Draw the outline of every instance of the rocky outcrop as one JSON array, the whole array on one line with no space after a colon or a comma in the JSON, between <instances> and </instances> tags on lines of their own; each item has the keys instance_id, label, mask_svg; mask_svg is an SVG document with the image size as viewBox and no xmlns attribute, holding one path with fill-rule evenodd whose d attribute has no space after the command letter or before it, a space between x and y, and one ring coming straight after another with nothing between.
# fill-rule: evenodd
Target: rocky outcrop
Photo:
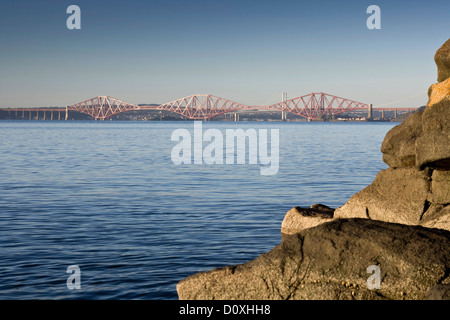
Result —
<instances>
[{"instance_id":1,"label":"rocky outcrop","mask_svg":"<svg viewBox=\"0 0 450 320\"><path fill-rule=\"evenodd\" d=\"M425 109L422 115L422 120L423 134L416 139L416 165L421 168L428 166L434 168L439 168L447 170L450 170L450 99L448 98Z\"/></svg>"},{"instance_id":2,"label":"rocky outcrop","mask_svg":"<svg viewBox=\"0 0 450 320\"><path fill-rule=\"evenodd\" d=\"M364 218L411 225L415 225L420 224L424 212L428 210L429 206L427 199L430 186L430 182L429 171L423 171L412 168L389 168L378 173L373 183L350 198L350 200L342 207L338 208L335 212L334 218L348 218L353 217Z\"/></svg>"},{"instance_id":3,"label":"rocky outcrop","mask_svg":"<svg viewBox=\"0 0 450 320\"><path fill-rule=\"evenodd\" d=\"M387 133L381 146L381 151L383 154L383 161L392 168L403 167L413 167L416 163L416 147L415 143L417 138L423 134L422 125L422 117L423 111L420 111L413 114L401 124L393 128Z\"/></svg>"},{"instance_id":4,"label":"rocky outcrop","mask_svg":"<svg viewBox=\"0 0 450 320\"><path fill-rule=\"evenodd\" d=\"M336 299L342 300L361 299L424 299L433 286L450 283L450 232L441 230L363 219L338 219L287 237L280 245L245 264L230 266L192 275L178 283L177 288L180 299ZM380 284L379 289L369 284L374 271L367 272L370 266L379 266Z\"/></svg>"},{"instance_id":5,"label":"rocky outcrop","mask_svg":"<svg viewBox=\"0 0 450 320\"><path fill-rule=\"evenodd\" d=\"M450 39L448 39L437 51L434 57L434 59L438 69L438 77L437 81L440 82L444 81L449 78L450 78Z\"/></svg>"},{"instance_id":6,"label":"rocky outcrop","mask_svg":"<svg viewBox=\"0 0 450 320\"><path fill-rule=\"evenodd\" d=\"M450 92L447 97L427 108L412 115L401 124L391 129L387 134L382 144L381 149L383 156L383 161L392 168L405 167L417 167L421 168L430 167L439 167L443 169L450 169Z\"/></svg>"},{"instance_id":7,"label":"rocky outcrop","mask_svg":"<svg viewBox=\"0 0 450 320\"><path fill-rule=\"evenodd\" d=\"M358 217L414 225L450 230L450 88L450 78L443 78L449 73L450 50L450 39L437 52L435 58L438 69L440 83L432 86L429 91L430 99L425 109L414 114L401 124L391 129L387 134L381 146L384 161L390 168L379 173L372 184L350 198L346 204L335 211L334 218L343 218Z\"/></svg>"},{"instance_id":8,"label":"rocky outcrop","mask_svg":"<svg viewBox=\"0 0 450 320\"><path fill-rule=\"evenodd\" d=\"M429 90L429 100L426 108L413 114L401 124L391 129L386 135L381 147L384 162L388 165L390 169L383 170L377 175L373 183L350 198L348 202L334 212L333 217L311 216L309 209L294 208L288 211L282 224L282 233L291 234L316 225L334 218L364 218L413 225L419 225L450 230L450 77L450 39L436 52L435 61L438 67L438 83L431 86Z\"/></svg>"},{"instance_id":9,"label":"rocky outcrop","mask_svg":"<svg viewBox=\"0 0 450 320\"><path fill-rule=\"evenodd\" d=\"M420 225L428 227L450 230L450 171L438 169L419 170L415 168L390 168L379 172L373 183L350 198L346 204L335 211L334 218L346 218L357 217L413 225Z\"/></svg>"}]
</instances>

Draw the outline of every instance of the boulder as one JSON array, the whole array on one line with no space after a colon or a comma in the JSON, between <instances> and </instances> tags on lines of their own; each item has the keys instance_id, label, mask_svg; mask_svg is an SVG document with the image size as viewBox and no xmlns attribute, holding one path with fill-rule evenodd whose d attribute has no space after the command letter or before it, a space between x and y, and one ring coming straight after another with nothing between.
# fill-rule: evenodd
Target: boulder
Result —
<instances>
[{"instance_id":1,"label":"boulder","mask_svg":"<svg viewBox=\"0 0 450 320\"><path fill-rule=\"evenodd\" d=\"M428 291L437 285L450 283L450 250L450 232L437 229L429 229L417 226L409 226L365 219L337 219L287 237L281 244L252 261L239 265L229 266L195 274L178 283L177 290L180 299L249 299L253 300L276 299L319 299L323 300L380 299L424 299ZM379 288L367 285L373 274L368 271L371 266L379 267L380 283Z\"/></svg>"},{"instance_id":2,"label":"boulder","mask_svg":"<svg viewBox=\"0 0 450 320\"><path fill-rule=\"evenodd\" d=\"M381 147L381 151L383 154L383 161L392 168L403 167L411 167L416 165L416 149L415 144L417 137L422 136L422 115L423 111L420 111L413 114L400 124L394 127L386 134Z\"/></svg>"},{"instance_id":3,"label":"boulder","mask_svg":"<svg viewBox=\"0 0 450 320\"><path fill-rule=\"evenodd\" d=\"M373 183L350 198L345 205L337 209L334 214L334 218L345 218L358 217L413 225L416 224L432 228L439 228L450 230L450 216L448 207L450 200L450 95L445 98L412 115L403 123L391 129L386 135L381 147L384 162L389 165L389 169L381 171L376 177Z\"/></svg>"},{"instance_id":4,"label":"boulder","mask_svg":"<svg viewBox=\"0 0 450 320\"><path fill-rule=\"evenodd\" d=\"M417 112L411 116L401 124L391 129L387 134L382 144L381 149L383 156L383 161L392 168L417 166L424 169L426 166L450 168L450 53L450 39L435 53L435 61L438 68L438 79L439 83L431 85L428 91L429 99L425 110Z\"/></svg>"},{"instance_id":5,"label":"boulder","mask_svg":"<svg viewBox=\"0 0 450 320\"><path fill-rule=\"evenodd\" d=\"M372 184L362 190L351 197L346 204L336 210L334 214L334 218L364 218L411 225L416 225L420 223L422 216L429 206L428 200L428 195L430 187L430 173L414 168L389 168L379 172Z\"/></svg>"},{"instance_id":6,"label":"boulder","mask_svg":"<svg viewBox=\"0 0 450 320\"><path fill-rule=\"evenodd\" d=\"M417 138L415 143L416 157L416 165L422 168L426 167L426 166L450 169L450 99L445 99L429 107L425 108L422 115L422 128L423 132L421 136Z\"/></svg>"},{"instance_id":7,"label":"boulder","mask_svg":"<svg viewBox=\"0 0 450 320\"><path fill-rule=\"evenodd\" d=\"M401 124L391 129L386 135L381 147L381 151L383 154L383 161L392 168L417 166L421 168L428 166L446 168L450 168L450 94L447 97L421 111L414 113L406 120Z\"/></svg>"},{"instance_id":8,"label":"boulder","mask_svg":"<svg viewBox=\"0 0 450 320\"><path fill-rule=\"evenodd\" d=\"M308 208L294 207L287 212L282 222L281 229L281 233L286 234L293 234L305 229L313 227L325 222L331 221L333 218L333 214L335 209L329 207L321 204L315 204Z\"/></svg>"},{"instance_id":9,"label":"boulder","mask_svg":"<svg viewBox=\"0 0 450 320\"><path fill-rule=\"evenodd\" d=\"M445 80L450 77L450 39L448 39L437 51L434 57L435 62L437 66L438 79L438 82L441 82Z\"/></svg>"}]
</instances>

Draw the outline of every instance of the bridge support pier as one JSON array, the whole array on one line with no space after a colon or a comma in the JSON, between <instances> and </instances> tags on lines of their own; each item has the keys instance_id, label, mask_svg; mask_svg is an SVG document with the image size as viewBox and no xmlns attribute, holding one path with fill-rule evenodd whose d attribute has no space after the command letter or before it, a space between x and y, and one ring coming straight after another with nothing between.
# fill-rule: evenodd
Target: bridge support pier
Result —
<instances>
[{"instance_id":1,"label":"bridge support pier","mask_svg":"<svg viewBox=\"0 0 450 320\"><path fill-rule=\"evenodd\" d=\"M373 110L373 106L374 105L370 104L368 106L368 119L371 119L373 116L373 112L372 108Z\"/></svg>"},{"instance_id":2,"label":"bridge support pier","mask_svg":"<svg viewBox=\"0 0 450 320\"><path fill-rule=\"evenodd\" d=\"M68 120L68 106L66 106L65 119L66 120Z\"/></svg>"}]
</instances>

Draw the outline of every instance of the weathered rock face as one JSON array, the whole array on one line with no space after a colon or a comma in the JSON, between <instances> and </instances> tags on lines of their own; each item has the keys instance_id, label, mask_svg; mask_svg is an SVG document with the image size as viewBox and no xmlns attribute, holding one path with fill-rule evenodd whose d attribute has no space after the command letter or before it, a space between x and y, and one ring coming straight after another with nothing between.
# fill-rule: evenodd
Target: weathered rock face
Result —
<instances>
[{"instance_id":1,"label":"weathered rock face","mask_svg":"<svg viewBox=\"0 0 450 320\"><path fill-rule=\"evenodd\" d=\"M254 260L241 265L231 266L200 273L191 276L178 283L177 290L180 299L339 299L424 299L429 290L436 285L450 283L450 250L450 232L442 230L403 225L365 219L338 219L290 236L278 246ZM369 288L367 284L370 274L366 269L373 264L380 268L381 281L379 289Z\"/></svg>"},{"instance_id":2,"label":"weathered rock face","mask_svg":"<svg viewBox=\"0 0 450 320\"><path fill-rule=\"evenodd\" d=\"M383 160L390 168L379 173L372 184L350 198L346 204L335 211L334 218L345 218L358 217L412 225L416 224L433 228L450 229L450 77L450 39L438 51L435 56L435 60L438 67L438 83L431 86L429 92L430 99L425 109L414 114L401 124L391 129L386 135L381 147L383 155Z\"/></svg>"},{"instance_id":3,"label":"weathered rock face","mask_svg":"<svg viewBox=\"0 0 450 320\"><path fill-rule=\"evenodd\" d=\"M416 113L409 117L406 121L390 130L387 134L382 144L381 150L383 154L383 161L392 168L416 166L422 168L428 166L446 168L450 169L450 99L445 99L429 107Z\"/></svg>"},{"instance_id":4,"label":"weathered rock face","mask_svg":"<svg viewBox=\"0 0 450 320\"><path fill-rule=\"evenodd\" d=\"M281 232L284 234L292 234L297 233L302 230L316 226L325 222L330 222L333 218L333 214L335 209L329 207L321 204L315 204L308 208L295 207L288 211L283 220L281 227Z\"/></svg>"},{"instance_id":5,"label":"weathered rock face","mask_svg":"<svg viewBox=\"0 0 450 320\"><path fill-rule=\"evenodd\" d=\"M399 125L391 129L386 135L381 147L381 151L383 154L383 161L392 168L403 167L413 167L416 163L416 148L415 144L417 137L422 136L422 117L423 111L419 111L411 115L409 118Z\"/></svg>"},{"instance_id":6,"label":"weathered rock face","mask_svg":"<svg viewBox=\"0 0 450 320\"><path fill-rule=\"evenodd\" d=\"M438 82L441 82L445 80L450 77L450 39L449 39L438 49L434 57L434 59L438 69Z\"/></svg>"},{"instance_id":7,"label":"weathered rock face","mask_svg":"<svg viewBox=\"0 0 450 320\"><path fill-rule=\"evenodd\" d=\"M334 218L343 218L358 217L413 225L416 224L436 228L450 230L450 218L449 214L450 198L450 99L445 99L419 112L414 114L408 119L388 132L382 144L383 159L390 167L377 175L373 183L350 198L346 204L335 211Z\"/></svg>"},{"instance_id":8,"label":"weathered rock face","mask_svg":"<svg viewBox=\"0 0 450 320\"><path fill-rule=\"evenodd\" d=\"M450 99L444 99L444 100L425 109L422 115L422 122L423 134L417 138L415 145L416 155L416 165L422 168L426 166L436 167L444 169L450 170Z\"/></svg>"},{"instance_id":9,"label":"weathered rock face","mask_svg":"<svg viewBox=\"0 0 450 320\"><path fill-rule=\"evenodd\" d=\"M391 129L386 135L381 147L383 155L383 160L390 168L379 173L372 184L356 194L343 206L335 211L334 218L342 218L359 217L408 224L417 224L429 227L450 230L449 216L450 196L450 77L450 39L438 51L435 56L435 60L438 67L438 79L440 83L431 86L429 92L430 99L425 109L414 114L401 124Z\"/></svg>"},{"instance_id":10,"label":"weathered rock face","mask_svg":"<svg viewBox=\"0 0 450 320\"><path fill-rule=\"evenodd\" d=\"M450 169L450 54L450 39L436 52L435 59L438 69L438 83L431 86L428 92L429 96L429 100L424 111L421 111L414 114L401 124L391 129L387 134L382 144L381 149L383 156L383 161L392 168L417 166L421 168L428 166Z\"/></svg>"},{"instance_id":11,"label":"weathered rock face","mask_svg":"<svg viewBox=\"0 0 450 320\"><path fill-rule=\"evenodd\" d=\"M353 217L364 218L411 225L416 225L420 223L424 212L428 210L429 205L427 199L430 188L430 174L426 171L417 170L416 168L399 168L395 169L389 168L378 173L373 183L350 198L346 204L335 211L334 218L348 218Z\"/></svg>"}]
</instances>

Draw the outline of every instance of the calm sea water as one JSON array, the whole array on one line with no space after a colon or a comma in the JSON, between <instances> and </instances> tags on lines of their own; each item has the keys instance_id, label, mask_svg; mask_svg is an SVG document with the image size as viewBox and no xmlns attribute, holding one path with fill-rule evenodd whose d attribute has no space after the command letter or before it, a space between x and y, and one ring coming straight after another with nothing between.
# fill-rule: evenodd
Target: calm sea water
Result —
<instances>
[{"instance_id":1,"label":"calm sea water","mask_svg":"<svg viewBox=\"0 0 450 320\"><path fill-rule=\"evenodd\" d=\"M336 207L344 204L350 196L372 182L377 172L387 167L381 160L380 146L384 136L395 123L332 123L204 122L203 129L216 128L225 133L225 129L280 129L280 168L275 176L261 176L259 165L174 165L171 160L171 150L176 143L170 140L174 129L185 128L193 132L193 122L1 121L0 130L0 299L177 299L176 283L190 274L226 265L244 263L268 251L281 241L280 228L285 212L294 206L309 206L317 202ZM66 268L71 265L78 265L81 271L81 290L68 290Z\"/></svg>"}]
</instances>

